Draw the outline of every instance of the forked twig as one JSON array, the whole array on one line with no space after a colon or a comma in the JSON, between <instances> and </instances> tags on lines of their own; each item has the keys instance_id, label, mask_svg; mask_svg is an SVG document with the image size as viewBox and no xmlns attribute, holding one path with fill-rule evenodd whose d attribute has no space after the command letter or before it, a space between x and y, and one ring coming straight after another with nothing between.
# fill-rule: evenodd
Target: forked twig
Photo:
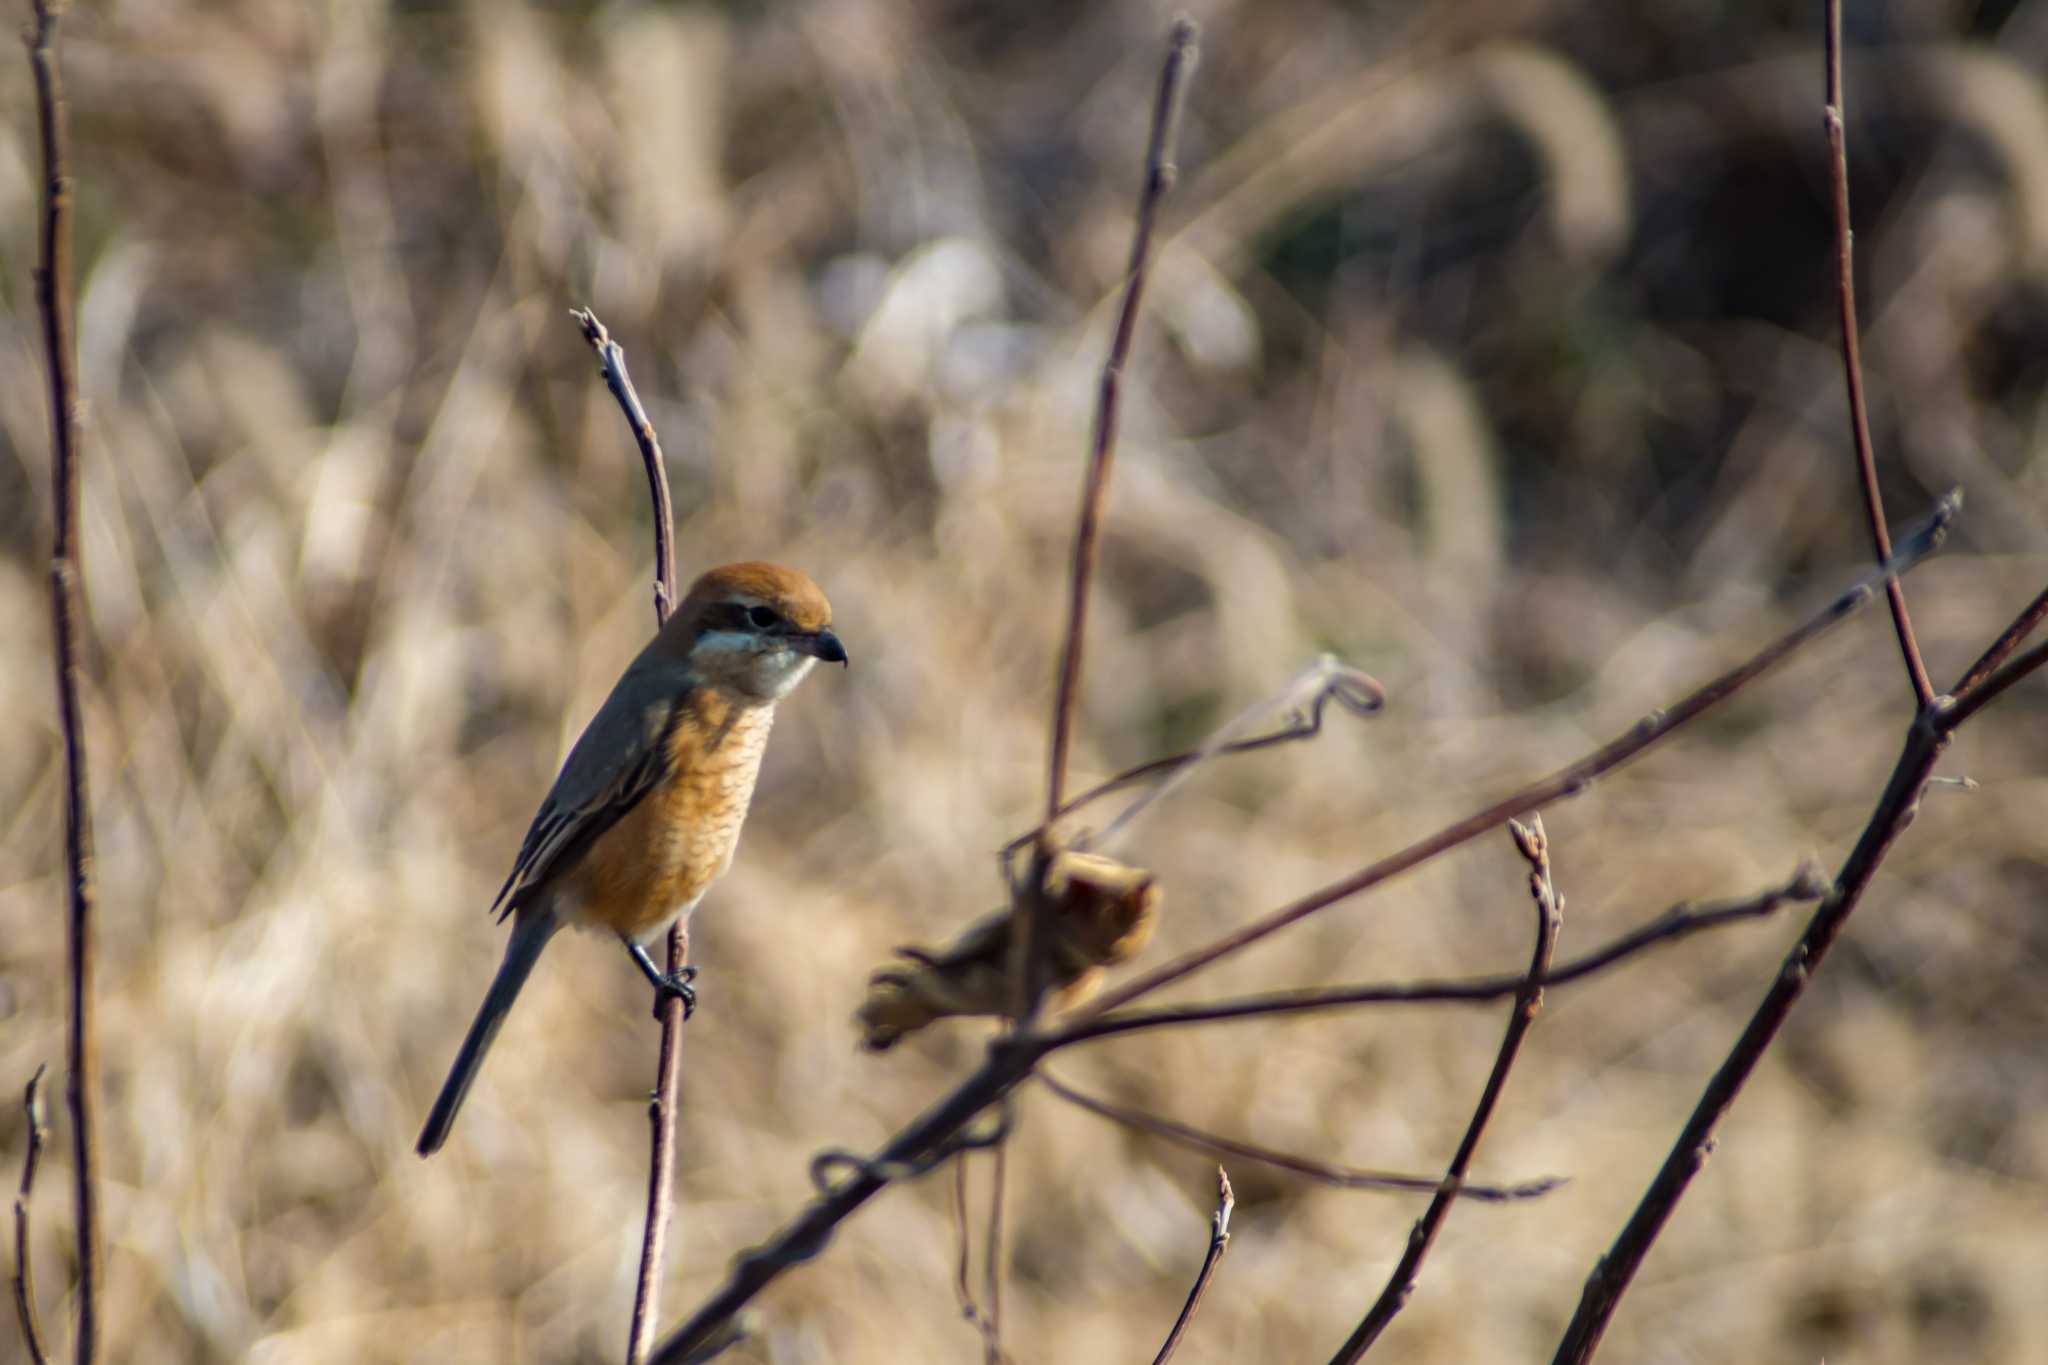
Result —
<instances>
[{"instance_id":1,"label":"forked twig","mask_svg":"<svg viewBox=\"0 0 2048 1365\"><path fill-rule=\"evenodd\" d=\"M1182 1309L1152 1365L1165 1365L1173 1356L1185 1334L1228 1246L1235 1199L1226 1171L1218 1166L1218 1203L1212 1218L1211 1238L1204 1260Z\"/></svg>"},{"instance_id":2,"label":"forked twig","mask_svg":"<svg viewBox=\"0 0 2048 1365\"><path fill-rule=\"evenodd\" d=\"M1357 872L1189 952L1080 1008L1071 1018L1069 1031L1205 968L1294 923L1485 834L1502 823L1583 792L1595 779L1628 763L1867 605L1876 587L1909 570L1939 544L1960 507L1960 494L1952 492L1939 499L1932 514L1901 540L1892 558L1812 617L1741 664L1700 687L1668 709L1651 713L1625 734L1585 758Z\"/></svg>"},{"instance_id":3,"label":"forked twig","mask_svg":"<svg viewBox=\"0 0 2048 1365\"><path fill-rule=\"evenodd\" d=\"M1531 984L1525 972L1471 978L1384 983L1270 992L1193 1005L1120 1010L1103 1017L1077 1020L1045 1036L1051 1050L1157 1028L1304 1014L1367 1005L1480 1004L1517 996ZM1770 916L1787 903L1816 901L1828 894L1828 884L1812 868L1803 868L1786 883L1745 899L1702 906L1678 904L1643 926L1545 973L1535 984L1542 989L1574 983L1645 952L1709 930Z\"/></svg>"},{"instance_id":4,"label":"forked twig","mask_svg":"<svg viewBox=\"0 0 2048 1365\"><path fill-rule=\"evenodd\" d=\"M1449 1187L1464 1178L1520 1047L1542 1004L1542 980L1548 971L1562 919L1563 902L1554 885L1545 832L1539 814L1527 826L1512 820L1508 826L1519 853L1530 866L1529 885L1537 920L1527 984L1518 991L1496 1060L1464 1135L1446 1172L1445 1185L1413 1227L1403 1255L1381 1292L1349 1338L1333 1358L1333 1365L1352 1365L1366 1353L1410 1299L1423 1262L1450 1209Z\"/></svg>"},{"instance_id":5,"label":"forked twig","mask_svg":"<svg viewBox=\"0 0 2048 1365\"><path fill-rule=\"evenodd\" d=\"M2048 616L2048 589L2044 589L2009 625L1959 679L1951 694L1960 701L1968 701L1978 689Z\"/></svg>"},{"instance_id":6,"label":"forked twig","mask_svg":"<svg viewBox=\"0 0 2048 1365\"><path fill-rule=\"evenodd\" d=\"M1197 28L1184 16L1174 22L1158 88L1124 292L1111 347L1101 375L1092 442L1074 545L1067 624L1052 718L1046 809L1048 823L1060 813L1072 724L1080 675L1090 587L1098 554L1101 519L1116 445L1121 376L1129 354L1147 273L1158 206L1175 182L1177 169L1174 159L1183 94L1197 56Z\"/></svg>"},{"instance_id":7,"label":"forked twig","mask_svg":"<svg viewBox=\"0 0 2048 1365\"><path fill-rule=\"evenodd\" d=\"M1998 671L1982 679L1965 693L1959 687L1956 692L1958 699L1951 707L1936 716L1936 725L1947 732L1959 727L2012 686L2048 664L2048 642L2044 642L2020 655Z\"/></svg>"},{"instance_id":8,"label":"forked twig","mask_svg":"<svg viewBox=\"0 0 2048 1365\"><path fill-rule=\"evenodd\" d=\"M1854 288L1854 269L1841 56L1841 0L1825 0L1825 107L1823 116L1828 146L1837 271L1836 283L1842 358L1858 476L1876 559L1881 563L1890 558L1891 548L1866 404ZM1934 691L1911 624L1901 583L1894 578L1885 585L1889 606L1901 653L1918 706L1923 710L1934 702Z\"/></svg>"},{"instance_id":9,"label":"forked twig","mask_svg":"<svg viewBox=\"0 0 2048 1365\"><path fill-rule=\"evenodd\" d=\"M66 1099L72 1138L75 1243L79 1264L75 1361L90 1365L98 1351L101 1267L94 1101L98 1091L98 1062L92 1015L93 925L96 896L84 726L79 691L83 573L80 556L79 405L73 307L71 197L63 98L55 35L63 6L53 0L35 0L28 49L36 90L44 180L42 232L35 286L46 350L53 458L54 531L50 577L58 704L64 749L68 1005Z\"/></svg>"},{"instance_id":10,"label":"forked twig","mask_svg":"<svg viewBox=\"0 0 2048 1365\"><path fill-rule=\"evenodd\" d=\"M676 1158L675 1113L679 1092L685 1015L679 996L658 992L654 1011L662 1026L655 1087L649 1104L650 1152L647 1204L626 1359L630 1365L643 1361L654 1340L667 1232L672 1216ZM631 381L623 352L591 310L571 311L586 339L599 356L602 374L630 424L643 460L652 503L656 553L655 609L658 627L664 624L678 599L672 525L672 506L660 442ZM680 919L669 931L665 967L672 978L680 974L688 960L688 933Z\"/></svg>"},{"instance_id":11,"label":"forked twig","mask_svg":"<svg viewBox=\"0 0 2048 1365\"><path fill-rule=\"evenodd\" d=\"M1548 1178L1507 1186L1475 1184L1459 1180L1448 1185L1438 1177L1353 1168L1310 1159L1211 1133L1150 1113L1126 1107L1073 1088L1047 1070L1039 1070L1038 1079L1054 1095L1078 1107L1137 1131L1213 1156L1249 1160L1334 1188L1409 1193L1435 1193L1446 1190L1451 1196L1486 1203L1514 1202L1544 1196L1567 1182L1559 1178Z\"/></svg>"},{"instance_id":12,"label":"forked twig","mask_svg":"<svg viewBox=\"0 0 2048 1365\"><path fill-rule=\"evenodd\" d=\"M1333 701L1353 715L1365 718L1382 710L1386 692L1376 680L1327 656L1305 674L1320 683L1311 697L1299 699L1298 683L1286 689L1277 705L1290 713L1284 723L1274 731L1244 739L1226 739L1236 725L1227 725L1201 747L1138 764L1065 801L1054 815L1056 820L1137 783L1157 777L1178 780L1196 766L1216 757L1241 754L1315 738L1321 733L1325 708ZM1051 828L1043 822L1010 841L1001 852L1006 861ZM1128 809L1117 821L1126 823L1136 811ZM1254 710L1262 716L1269 709L1262 705Z\"/></svg>"},{"instance_id":13,"label":"forked twig","mask_svg":"<svg viewBox=\"0 0 2048 1365\"><path fill-rule=\"evenodd\" d=\"M35 1301L31 1256L29 1204L47 1131L39 1090L47 1068L39 1065L26 1088L23 1105L26 1130L26 1145L22 1173L14 1206L15 1238L15 1269L13 1287L19 1325L33 1365L47 1365L48 1360Z\"/></svg>"}]
</instances>

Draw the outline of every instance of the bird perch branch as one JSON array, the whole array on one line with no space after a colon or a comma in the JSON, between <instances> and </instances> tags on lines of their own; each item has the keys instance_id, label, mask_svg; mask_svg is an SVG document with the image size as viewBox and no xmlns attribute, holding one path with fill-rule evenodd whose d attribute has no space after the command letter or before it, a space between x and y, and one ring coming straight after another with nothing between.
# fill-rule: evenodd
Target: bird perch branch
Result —
<instances>
[{"instance_id":1,"label":"bird perch branch","mask_svg":"<svg viewBox=\"0 0 2048 1365\"><path fill-rule=\"evenodd\" d=\"M644 1360L654 1340L667 1231L672 1217L676 1154L675 1111L679 1092L685 1015L679 997L657 992L655 1012L662 1025L656 1084L649 1107L651 1146L647 1206L626 1359L632 1365ZM587 341L598 354L603 376L629 422L643 459L652 502L656 555L655 607L658 627L665 623L678 598L673 543L671 499L659 440L632 383L622 351L590 309L573 311ZM668 934L666 968L672 978L688 963L688 931L679 920Z\"/></svg>"},{"instance_id":2,"label":"bird perch branch","mask_svg":"<svg viewBox=\"0 0 2048 1365\"><path fill-rule=\"evenodd\" d=\"M84 723L79 693L83 575L78 536L80 514L79 423L73 303L71 199L64 103L55 45L61 4L37 0L28 45L36 92L44 176L44 211L36 293L43 326L48 372L53 458L54 533L50 575L58 700L65 761L65 841L68 897L67 956L69 991L66 1096L72 1138L75 1239L79 1267L75 1360L90 1365L98 1353L101 1267L94 1104L98 1091L98 1063L92 1011L93 935L96 893Z\"/></svg>"}]
</instances>

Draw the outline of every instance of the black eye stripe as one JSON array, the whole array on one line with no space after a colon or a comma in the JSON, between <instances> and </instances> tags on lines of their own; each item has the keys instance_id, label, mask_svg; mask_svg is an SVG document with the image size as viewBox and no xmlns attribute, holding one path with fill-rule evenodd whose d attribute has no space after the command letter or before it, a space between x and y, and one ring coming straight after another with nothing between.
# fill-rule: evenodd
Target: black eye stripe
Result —
<instances>
[{"instance_id":1,"label":"black eye stripe","mask_svg":"<svg viewBox=\"0 0 2048 1365\"><path fill-rule=\"evenodd\" d=\"M744 612L744 620L755 629L765 630L772 628L780 623L781 618L774 610L765 606L755 605Z\"/></svg>"}]
</instances>

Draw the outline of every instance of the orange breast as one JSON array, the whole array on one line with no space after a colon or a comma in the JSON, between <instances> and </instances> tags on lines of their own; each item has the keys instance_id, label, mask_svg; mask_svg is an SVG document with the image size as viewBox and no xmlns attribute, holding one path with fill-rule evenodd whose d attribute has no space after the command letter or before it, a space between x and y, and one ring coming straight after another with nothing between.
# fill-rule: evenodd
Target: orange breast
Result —
<instances>
[{"instance_id":1,"label":"orange breast","mask_svg":"<svg viewBox=\"0 0 2048 1365\"><path fill-rule=\"evenodd\" d=\"M669 770L658 786L594 844L576 868L564 878L557 908L568 920L641 939L663 928L690 909L729 866L744 822L773 717L773 707L736 707L707 692L693 698L669 737Z\"/></svg>"}]
</instances>

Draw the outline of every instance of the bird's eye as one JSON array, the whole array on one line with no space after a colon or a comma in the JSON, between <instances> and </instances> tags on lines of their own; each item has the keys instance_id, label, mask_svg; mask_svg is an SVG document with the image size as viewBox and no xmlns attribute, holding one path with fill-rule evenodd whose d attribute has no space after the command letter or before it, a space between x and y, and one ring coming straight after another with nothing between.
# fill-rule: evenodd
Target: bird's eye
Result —
<instances>
[{"instance_id":1,"label":"bird's eye","mask_svg":"<svg viewBox=\"0 0 2048 1365\"><path fill-rule=\"evenodd\" d=\"M778 624L780 618L775 611L767 607L758 605L747 609L746 620L757 629L766 630Z\"/></svg>"}]
</instances>

